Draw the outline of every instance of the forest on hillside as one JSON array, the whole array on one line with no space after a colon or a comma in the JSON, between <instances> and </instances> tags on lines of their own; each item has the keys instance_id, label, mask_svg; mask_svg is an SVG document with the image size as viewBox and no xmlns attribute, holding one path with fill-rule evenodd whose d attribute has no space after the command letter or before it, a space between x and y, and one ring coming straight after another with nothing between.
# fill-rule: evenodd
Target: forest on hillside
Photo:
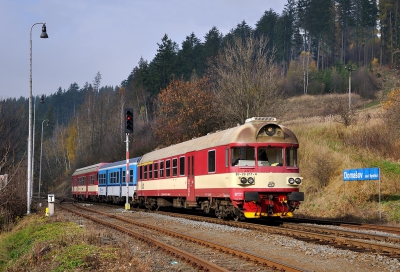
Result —
<instances>
[{"instance_id":1,"label":"forest on hillside","mask_svg":"<svg viewBox=\"0 0 400 272\"><path fill-rule=\"evenodd\" d=\"M382 89L383 75L379 71L379 66L396 69L400 59L399 50L400 38L398 34L400 9L399 1L389 0L374 1L370 0L288 0L281 15L272 10L265 11L254 26L250 26L243 20L224 35L214 26L201 38L190 32L180 45L169 38L167 32L161 39L153 60L141 59L126 78L117 86L101 86L101 72L97 73L91 82L81 87L74 82L66 89L59 88L54 94L44 97L44 103L40 103L40 97L34 99L35 114L34 153L34 192L38 189L39 158L42 143L42 179L44 191L53 190L77 168L105 161L115 161L125 159L125 137L123 125L123 109L131 106L134 110L134 132L130 137L131 157L139 156L155 148L176 143L235 125L252 116L281 116L290 109L285 102L290 97L304 95L319 95L337 93L346 93L350 90L364 98L375 98L378 90ZM9 196L14 184L18 184L20 193L18 203L24 203L24 182L26 178L26 146L28 119L27 98L0 100L0 175L8 175L7 182L0 183L0 211L17 204ZM327 110L325 114L337 114L340 106ZM23 206L15 215L25 211Z\"/></svg>"}]
</instances>

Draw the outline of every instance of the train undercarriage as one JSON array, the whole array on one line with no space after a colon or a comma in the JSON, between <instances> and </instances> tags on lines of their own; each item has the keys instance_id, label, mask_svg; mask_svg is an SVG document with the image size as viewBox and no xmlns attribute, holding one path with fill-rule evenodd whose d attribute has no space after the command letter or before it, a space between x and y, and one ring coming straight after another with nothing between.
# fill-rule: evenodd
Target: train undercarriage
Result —
<instances>
[{"instance_id":1,"label":"train undercarriage","mask_svg":"<svg viewBox=\"0 0 400 272\"><path fill-rule=\"evenodd\" d=\"M186 201L186 198L182 197L140 197L131 204L151 210L155 210L167 208L197 209L209 214L213 213L218 218L232 218L237 221L241 221L247 218L274 217L291 217L293 211L299 207L300 201L304 201L304 194L299 192L275 194L263 194L255 192L245 193L245 198L242 200L232 200L228 198L204 198L198 197L195 202Z\"/></svg>"}]
</instances>

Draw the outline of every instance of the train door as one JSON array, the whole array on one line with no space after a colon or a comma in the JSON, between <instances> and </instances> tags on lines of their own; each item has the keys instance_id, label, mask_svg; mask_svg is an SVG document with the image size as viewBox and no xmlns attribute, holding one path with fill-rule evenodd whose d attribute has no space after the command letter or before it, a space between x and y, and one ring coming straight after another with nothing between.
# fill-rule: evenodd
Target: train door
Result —
<instances>
[{"instance_id":1,"label":"train door","mask_svg":"<svg viewBox=\"0 0 400 272\"><path fill-rule=\"evenodd\" d=\"M195 194L195 184L194 167L195 163L194 162L194 152L189 152L191 153L187 153L187 202L194 202L196 201Z\"/></svg>"}]
</instances>

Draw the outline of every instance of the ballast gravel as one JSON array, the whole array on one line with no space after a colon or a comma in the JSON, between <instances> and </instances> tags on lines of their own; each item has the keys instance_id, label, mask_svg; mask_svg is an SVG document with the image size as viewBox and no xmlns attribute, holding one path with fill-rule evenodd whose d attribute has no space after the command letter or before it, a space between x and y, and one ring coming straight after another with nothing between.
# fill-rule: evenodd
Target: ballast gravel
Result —
<instances>
[{"instance_id":1,"label":"ballast gravel","mask_svg":"<svg viewBox=\"0 0 400 272\"><path fill-rule=\"evenodd\" d=\"M319 245L298 240L293 238L251 230L237 228L204 222L193 221L181 218L170 217L163 215L151 213L137 212L127 212L121 209L117 209L115 213L121 213L146 224L159 225L174 231L206 240L210 240L216 243L239 249L253 254L269 258L293 265L297 267L311 271L400 271L400 264L399 260L376 254L360 253L347 250L338 249L327 245Z\"/></svg>"}]
</instances>

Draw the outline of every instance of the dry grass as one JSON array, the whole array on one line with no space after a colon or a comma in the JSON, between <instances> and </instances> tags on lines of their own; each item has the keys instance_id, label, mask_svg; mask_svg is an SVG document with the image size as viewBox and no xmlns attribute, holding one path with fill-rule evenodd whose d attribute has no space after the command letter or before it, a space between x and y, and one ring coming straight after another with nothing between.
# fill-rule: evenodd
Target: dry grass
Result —
<instances>
[{"instance_id":1,"label":"dry grass","mask_svg":"<svg viewBox=\"0 0 400 272\"><path fill-rule=\"evenodd\" d=\"M400 207L394 204L400 197L400 185L396 184L400 176L400 167L398 163L400 159L400 142L393 132L386 126L378 104L370 108L364 107L372 101L364 101L358 98L357 103L360 107L354 114L354 123L347 127L340 123L337 116L325 111L323 105L339 99L343 99L343 95L329 95L324 97L308 96L293 98L288 101L293 109L293 115L284 115L285 120L291 120L280 122L295 132L300 142L300 154L299 154L301 173L305 181L303 188L306 198L298 213L305 216L344 219L362 222L373 222L379 220L378 189L378 182L369 181L343 182L342 173L344 169L377 167L381 168L381 192L383 215L384 220L395 224L400 222ZM307 109L314 109L312 113L301 113ZM297 115L295 119L294 115L295 111Z\"/></svg>"}]
</instances>

